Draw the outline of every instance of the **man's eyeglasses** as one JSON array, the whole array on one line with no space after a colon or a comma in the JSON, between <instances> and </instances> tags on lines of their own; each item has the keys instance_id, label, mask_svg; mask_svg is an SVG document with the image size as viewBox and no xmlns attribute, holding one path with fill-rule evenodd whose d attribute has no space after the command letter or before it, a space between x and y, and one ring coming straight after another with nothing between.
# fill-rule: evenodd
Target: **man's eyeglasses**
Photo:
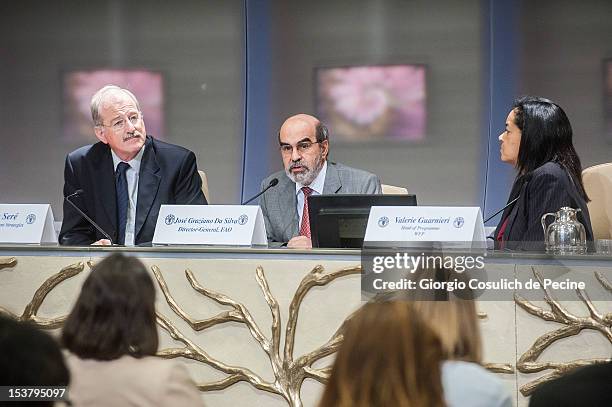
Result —
<instances>
[{"instance_id":1,"label":"man's eyeglasses","mask_svg":"<svg viewBox=\"0 0 612 407\"><path fill-rule=\"evenodd\" d=\"M99 124L104 127L110 127L114 131L118 132L124 130L125 126L126 126L126 122L125 118L120 118L113 121L109 126L103 123ZM143 117L143 114L139 113L132 113L127 116L127 120L134 126L138 124Z\"/></svg>"},{"instance_id":2,"label":"man's eyeglasses","mask_svg":"<svg viewBox=\"0 0 612 407\"><path fill-rule=\"evenodd\" d=\"M312 148L314 144L318 144L322 142L320 141L313 142L309 141L302 141L297 143L295 147L300 154L308 152ZM287 144L282 144L279 148L282 154L289 155L293 153L294 146Z\"/></svg>"}]
</instances>

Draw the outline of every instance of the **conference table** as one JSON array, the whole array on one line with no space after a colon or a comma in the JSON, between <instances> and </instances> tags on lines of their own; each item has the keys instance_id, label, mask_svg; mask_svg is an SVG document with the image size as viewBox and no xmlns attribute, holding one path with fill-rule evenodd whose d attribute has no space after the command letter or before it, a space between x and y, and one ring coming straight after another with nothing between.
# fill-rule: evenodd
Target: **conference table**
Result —
<instances>
[{"instance_id":1,"label":"conference table","mask_svg":"<svg viewBox=\"0 0 612 407\"><path fill-rule=\"evenodd\" d=\"M0 245L0 312L32 322L56 335L92 266L104 256L117 251L140 258L148 267L157 289L156 303L160 336L159 356L184 364L198 385L207 406L316 406L336 351L342 339L340 328L344 320L363 303L361 288L361 250L211 247L80 247ZM550 276L560 284L575 279L587 282L583 290L531 289L527 294L511 289L499 295L484 295L477 300L486 367L497 375L513 395L515 405L526 406L530 395L537 386L572 368L611 359L612 350L612 256L600 254L554 256L544 254L488 251L485 262L487 273L513 280L532 280Z\"/></svg>"}]
</instances>

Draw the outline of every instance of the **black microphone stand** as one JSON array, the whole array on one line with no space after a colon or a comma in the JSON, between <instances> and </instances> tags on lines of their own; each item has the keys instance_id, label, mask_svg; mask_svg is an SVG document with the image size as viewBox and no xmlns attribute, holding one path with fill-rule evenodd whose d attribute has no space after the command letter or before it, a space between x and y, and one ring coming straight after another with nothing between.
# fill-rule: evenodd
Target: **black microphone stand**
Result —
<instances>
[{"instance_id":1,"label":"black microphone stand","mask_svg":"<svg viewBox=\"0 0 612 407\"><path fill-rule=\"evenodd\" d=\"M83 211L74 204L71 200L72 197L80 195L83 193L83 190L78 190L64 198L68 203L92 225L103 235L110 241L111 245L113 245L113 242L110 236L94 221Z\"/></svg>"}]
</instances>

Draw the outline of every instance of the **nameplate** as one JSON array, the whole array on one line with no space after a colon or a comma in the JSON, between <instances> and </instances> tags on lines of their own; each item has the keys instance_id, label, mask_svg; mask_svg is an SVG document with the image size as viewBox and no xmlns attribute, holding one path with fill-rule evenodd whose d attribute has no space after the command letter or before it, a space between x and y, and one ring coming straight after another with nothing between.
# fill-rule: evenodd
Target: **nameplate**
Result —
<instances>
[{"instance_id":1,"label":"nameplate","mask_svg":"<svg viewBox=\"0 0 612 407\"><path fill-rule=\"evenodd\" d=\"M479 207L465 207L391 206L376 206L371 208L364 241L369 242L439 242L456 243L476 242L478 247L484 247L486 240L482 215Z\"/></svg>"},{"instance_id":2,"label":"nameplate","mask_svg":"<svg viewBox=\"0 0 612 407\"><path fill-rule=\"evenodd\" d=\"M262 212L258 205L161 205L153 240L153 245L221 245L240 246L267 245L266 231Z\"/></svg>"},{"instance_id":3,"label":"nameplate","mask_svg":"<svg viewBox=\"0 0 612 407\"><path fill-rule=\"evenodd\" d=\"M0 243L37 244L42 244L57 243L57 240L54 228L54 219L52 210L49 204L0 204Z\"/></svg>"}]
</instances>

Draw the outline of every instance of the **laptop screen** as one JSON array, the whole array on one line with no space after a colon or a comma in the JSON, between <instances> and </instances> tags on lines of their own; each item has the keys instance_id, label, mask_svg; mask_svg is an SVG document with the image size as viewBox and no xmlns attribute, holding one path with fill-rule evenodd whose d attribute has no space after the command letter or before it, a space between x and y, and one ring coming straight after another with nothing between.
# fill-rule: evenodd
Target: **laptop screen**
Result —
<instances>
[{"instance_id":1,"label":"laptop screen","mask_svg":"<svg viewBox=\"0 0 612 407\"><path fill-rule=\"evenodd\" d=\"M328 248L358 248L362 247L371 206L417 206L416 195L382 195L360 194L331 194L329 195L312 195L308 197L311 238L313 247Z\"/></svg>"}]
</instances>

